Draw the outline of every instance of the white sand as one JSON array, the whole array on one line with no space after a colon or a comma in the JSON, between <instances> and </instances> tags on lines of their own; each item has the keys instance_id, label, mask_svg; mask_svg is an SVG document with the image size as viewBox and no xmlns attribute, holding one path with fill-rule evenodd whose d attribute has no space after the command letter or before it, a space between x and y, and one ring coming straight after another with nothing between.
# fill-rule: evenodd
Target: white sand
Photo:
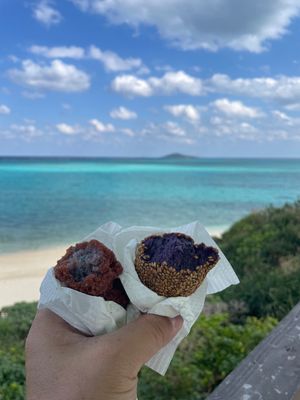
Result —
<instances>
[{"instance_id":1,"label":"white sand","mask_svg":"<svg viewBox=\"0 0 300 400\"><path fill-rule=\"evenodd\" d=\"M48 268L55 265L57 260L65 253L65 249L69 246L65 245L65 246L29 251L25 251L0 255L0 309L4 306L11 305L17 302L24 301L36 301L39 297L39 288L42 280ZM212 236L219 237L227 227L211 227L207 229Z\"/></svg>"},{"instance_id":2,"label":"white sand","mask_svg":"<svg viewBox=\"0 0 300 400\"><path fill-rule=\"evenodd\" d=\"M0 255L0 309L4 306L13 304L20 301L33 301L39 299L39 288L43 277L48 268L55 265L57 260L65 253L66 246L53 248L4 254Z\"/></svg>"}]
</instances>

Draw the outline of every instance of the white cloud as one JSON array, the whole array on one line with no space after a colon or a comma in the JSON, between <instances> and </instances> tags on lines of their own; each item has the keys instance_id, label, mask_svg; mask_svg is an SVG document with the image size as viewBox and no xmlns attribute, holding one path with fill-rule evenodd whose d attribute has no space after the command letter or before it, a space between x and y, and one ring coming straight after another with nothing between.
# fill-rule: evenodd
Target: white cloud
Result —
<instances>
[{"instance_id":1,"label":"white cloud","mask_svg":"<svg viewBox=\"0 0 300 400\"><path fill-rule=\"evenodd\" d=\"M223 99L218 99L213 102L212 105L218 110L229 116L256 118L263 116L261 112L255 108L249 107L245 105L240 101L231 101L226 98L221 98Z\"/></svg>"},{"instance_id":2,"label":"white cloud","mask_svg":"<svg viewBox=\"0 0 300 400\"><path fill-rule=\"evenodd\" d=\"M247 121L240 120L240 118L229 118L232 117L225 114L213 115L208 118L207 125L209 134L217 137L226 136L226 140L236 141L237 140L249 140L262 143L265 142L279 140L298 140L300 137L299 133L300 123L300 118L296 117L292 117L279 110L272 110L270 118L253 119L251 124Z\"/></svg>"},{"instance_id":3,"label":"white cloud","mask_svg":"<svg viewBox=\"0 0 300 400\"><path fill-rule=\"evenodd\" d=\"M87 58L97 60L101 62L106 70L111 72L126 71L133 69L138 69L137 74L145 74L149 73L149 69L145 66L140 58L123 58L114 52L108 50L104 51L95 46L91 46L86 51L84 48L76 46L62 46L52 47L33 45L28 49L31 53L49 58L65 58L80 59Z\"/></svg>"},{"instance_id":4,"label":"white cloud","mask_svg":"<svg viewBox=\"0 0 300 400\"><path fill-rule=\"evenodd\" d=\"M192 122L195 122L200 120L200 115L199 111L195 106L188 104L181 104L177 105L168 105L164 107L166 111L167 111L173 115L173 116L178 117L182 116Z\"/></svg>"},{"instance_id":5,"label":"white cloud","mask_svg":"<svg viewBox=\"0 0 300 400\"><path fill-rule=\"evenodd\" d=\"M217 50L223 47L227 47L237 50L245 50L253 52L260 52L265 49L268 41L280 38L288 32L288 28L293 18L299 14L299 0L263 0L242 1L236 0L213 0L209 1L187 0L143 1L145 0L70 0L82 10L100 14L106 16L110 22L117 24L127 23L135 29L141 25L154 26L162 37L183 49L197 49L202 48L212 50Z\"/></svg>"},{"instance_id":6,"label":"white cloud","mask_svg":"<svg viewBox=\"0 0 300 400\"><path fill-rule=\"evenodd\" d=\"M89 9L90 1L90 0L69 0L73 3L83 11L87 11Z\"/></svg>"},{"instance_id":7,"label":"white cloud","mask_svg":"<svg viewBox=\"0 0 300 400\"><path fill-rule=\"evenodd\" d=\"M253 78L243 78L231 79L228 75L222 74L215 74L207 81L207 85L214 91L226 93L230 93L266 99L276 100L285 103L295 103L300 100L300 76L289 77L288 76Z\"/></svg>"},{"instance_id":8,"label":"white cloud","mask_svg":"<svg viewBox=\"0 0 300 400\"><path fill-rule=\"evenodd\" d=\"M248 133L252 133L257 132L257 130L253 125L248 123L249 122L242 122L241 124L240 122L239 129L240 129L245 132Z\"/></svg>"},{"instance_id":9,"label":"white cloud","mask_svg":"<svg viewBox=\"0 0 300 400\"><path fill-rule=\"evenodd\" d=\"M223 122L223 118L222 118L218 116L213 116L210 118L210 122L212 125L216 125L217 126L222 124Z\"/></svg>"},{"instance_id":10,"label":"white cloud","mask_svg":"<svg viewBox=\"0 0 300 400\"><path fill-rule=\"evenodd\" d=\"M98 132L113 132L115 131L115 127L111 124L110 123L106 124L96 119L91 119L89 122L92 127Z\"/></svg>"},{"instance_id":11,"label":"white cloud","mask_svg":"<svg viewBox=\"0 0 300 400\"><path fill-rule=\"evenodd\" d=\"M11 129L15 130L16 131L30 133L32 134L33 133L36 131L36 127L33 125L21 125L13 124L12 126L11 124Z\"/></svg>"},{"instance_id":12,"label":"white cloud","mask_svg":"<svg viewBox=\"0 0 300 400\"><path fill-rule=\"evenodd\" d=\"M44 25L49 26L57 24L61 22L62 18L60 12L53 7L53 2L50 0L42 0L37 3L33 10L33 14L34 18Z\"/></svg>"},{"instance_id":13,"label":"white cloud","mask_svg":"<svg viewBox=\"0 0 300 400\"><path fill-rule=\"evenodd\" d=\"M290 111L300 111L300 103L291 103L293 104L289 104L285 105L285 109L289 110Z\"/></svg>"},{"instance_id":14,"label":"white cloud","mask_svg":"<svg viewBox=\"0 0 300 400\"><path fill-rule=\"evenodd\" d=\"M164 74L161 78L152 77L148 79L149 82L153 89L164 94L183 93L191 95L198 95L203 94L203 89L201 80L189 75L182 71L178 71L176 72L168 72Z\"/></svg>"},{"instance_id":15,"label":"white cloud","mask_svg":"<svg viewBox=\"0 0 300 400\"><path fill-rule=\"evenodd\" d=\"M83 58L85 54L85 50L83 48L75 46L68 46L50 47L44 46L34 45L29 48L29 52L38 55L49 58L66 58L81 59Z\"/></svg>"},{"instance_id":16,"label":"white cloud","mask_svg":"<svg viewBox=\"0 0 300 400\"><path fill-rule=\"evenodd\" d=\"M161 72L168 72L173 71L173 68L169 65L157 65L156 67L155 65L155 70Z\"/></svg>"},{"instance_id":17,"label":"white cloud","mask_svg":"<svg viewBox=\"0 0 300 400\"><path fill-rule=\"evenodd\" d=\"M286 116L288 115L278 110L273 110L272 113L274 116L281 120L285 121L289 121L290 119L290 117Z\"/></svg>"},{"instance_id":18,"label":"white cloud","mask_svg":"<svg viewBox=\"0 0 300 400\"><path fill-rule=\"evenodd\" d=\"M290 126L292 126L298 123L299 125L299 118L293 118L289 116L285 113L281 111L277 110L273 110L272 113L276 119Z\"/></svg>"},{"instance_id":19,"label":"white cloud","mask_svg":"<svg viewBox=\"0 0 300 400\"><path fill-rule=\"evenodd\" d=\"M40 65L30 60L26 60L22 62L22 69L12 69L7 72L13 82L38 90L44 90L66 92L80 92L88 89L90 85L90 79L89 75L73 66L75 65L66 64L59 60L53 60L49 66L45 65Z\"/></svg>"},{"instance_id":20,"label":"white cloud","mask_svg":"<svg viewBox=\"0 0 300 400\"><path fill-rule=\"evenodd\" d=\"M151 72L149 68L147 66L143 66L137 70L136 73L138 75L147 75Z\"/></svg>"},{"instance_id":21,"label":"white cloud","mask_svg":"<svg viewBox=\"0 0 300 400\"><path fill-rule=\"evenodd\" d=\"M183 127L176 123L172 121L168 121L160 124L151 123L147 124L140 132L140 136L151 138L151 140L156 139L162 139L166 141L173 142L190 145L195 143L195 138L189 137Z\"/></svg>"},{"instance_id":22,"label":"white cloud","mask_svg":"<svg viewBox=\"0 0 300 400\"><path fill-rule=\"evenodd\" d=\"M176 123L171 121L167 121L163 126L163 129L169 134L182 137L182 136L186 136L186 133L184 129Z\"/></svg>"},{"instance_id":23,"label":"white cloud","mask_svg":"<svg viewBox=\"0 0 300 400\"><path fill-rule=\"evenodd\" d=\"M178 71L176 72L167 72L160 78L154 77L150 77L147 79L140 79L133 75L125 75L117 76L112 82L112 89L117 92L121 93L128 96L142 96L147 97L156 94L170 95L176 93L182 93L192 95L202 95L204 92L201 80L189 75L182 71Z\"/></svg>"},{"instance_id":24,"label":"white cloud","mask_svg":"<svg viewBox=\"0 0 300 400\"><path fill-rule=\"evenodd\" d=\"M128 120L137 118L137 114L133 111L130 110L122 106L120 106L120 107L111 111L110 114L111 117L117 119Z\"/></svg>"},{"instance_id":25,"label":"white cloud","mask_svg":"<svg viewBox=\"0 0 300 400\"><path fill-rule=\"evenodd\" d=\"M132 129L128 128L122 128L121 131L123 133L127 136L132 137L136 136L135 132Z\"/></svg>"},{"instance_id":26,"label":"white cloud","mask_svg":"<svg viewBox=\"0 0 300 400\"><path fill-rule=\"evenodd\" d=\"M262 140L261 134L261 130L255 126L247 122L234 119L234 120L227 118L229 117L212 116L209 121L210 125L209 133L218 137L226 136L231 140L241 139L252 140Z\"/></svg>"},{"instance_id":27,"label":"white cloud","mask_svg":"<svg viewBox=\"0 0 300 400\"><path fill-rule=\"evenodd\" d=\"M31 53L49 58L65 58L80 59L87 58L97 60L101 62L106 70L114 72L123 71L127 71L135 68L138 69L137 73L141 74L145 74L149 73L149 69L145 66L140 58L123 58L114 52L108 50L104 51L95 46L90 46L86 51L84 48L76 46L60 46L52 47L33 45L28 49Z\"/></svg>"},{"instance_id":28,"label":"white cloud","mask_svg":"<svg viewBox=\"0 0 300 400\"><path fill-rule=\"evenodd\" d=\"M299 140L300 138L300 136L296 134L292 134L292 135L286 131L278 129L273 129L269 131L266 138L267 141L271 142L275 140L290 140L288 139L295 140Z\"/></svg>"},{"instance_id":29,"label":"white cloud","mask_svg":"<svg viewBox=\"0 0 300 400\"><path fill-rule=\"evenodd\" d=\"M8 56L8 59L14 63L18 63L20 60L18 57L12 54Z\"/></svg>"},{"instance_id":30,"label":"white cloud","mask_svg":"<svg viewBox=\"0 0 300 400\"><path fill-rule=\"evenodd\" d=\"M17 135L23 139L28 140L33 139L31 138L37 137L42 135L42 131L35 126L34 121L23 121L26 123L22 124L13 124L10 126L10 130L12 133L16 133Z\"/></svg>"},{"instance_id":31,"label":"white cloud","mask_svg":"<svg viewBox=\"0 0 300 400\"><path fill-rule=\"evenodd\" d=\"M3 104L0 104L0 114L7 115L11 113L11 109L7 106Z\"/></svg>"},{"instance_id":32,"label":"white cloud","mask_svg":"<svg viewBox=\"0 0 300 400\"><path fill-rule=\"evenodd\" d=\"M139 96L148 97L152 95L153 91L151 87L147 81L136 77L132 75L120 75L115 78L112 82L111 86L114 91L121 93L128 96Z\"/></svg>"},{"instance_id":33,"label":"white cloud","mask_svg":"<svg viewBox=\"0 0 300 400\"><path fill-rule=\"evenodd\" d=\"M113 72L130 70L136 68L142 67L143 64L141 59L137 58L122 58L117 54L111 51L104 51L94 46L91 46L87 55L91 58L102 62L104 66L107 71L113 71Z\"/></svg>"},{"instance_id":34,"label":"white cloud","mask_svg":"<svg viewBox=\"0 0 300 400\"><path fill-rule=\"evenodd\" d=\"M80 129L78 126L74 126L64 123L59 123L61 124L57 124L56 127L59 132L66 135L75 135L79 133Z\"/></svg>"}]
</instances>

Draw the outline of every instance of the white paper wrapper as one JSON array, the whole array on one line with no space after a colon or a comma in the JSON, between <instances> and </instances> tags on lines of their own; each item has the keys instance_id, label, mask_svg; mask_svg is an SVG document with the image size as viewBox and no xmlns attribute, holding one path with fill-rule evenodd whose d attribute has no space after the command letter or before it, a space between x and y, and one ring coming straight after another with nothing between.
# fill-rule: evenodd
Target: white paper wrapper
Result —
<instances>
[{"instance_id":1,"label":"white paper wrapper","mask_svg":"<svg viewBox=\"0 0 300 400\"><path fill-rule=\"evenodd\" d=\"M59 315L76 328L86 333L96 335L111 331L136 318L141 312L173 317L180 314L184 320L183 327L172 341L152 357L146 365L160 374L164 375L173 357L175 350L184 337L187 336L192 326L199 316L203 308L206 294L216 293L239 281L231 266L222 252L201 224L197 222L182 226L170 228L163 228L135 226L125 229L116 223L110 222L102 226L83 240L97 239L113 250L117 258L121 263L124 270L120 278L130 300L131 304L126 311L116 303L97 297L89 296L62 286L54 277L52 269L49 270L41 286L41 296L39 304L40 308L48 308ZM164 232L182 232L192 237L197 244L203 242L207 245L217 247L219 251L220 259L217 264L208 274L201 286L190 297L162 297L143 285L139 279L134 266L136 244L149 235Z\"/></svg>"},{"instance_id":2,"label":"white paper wrapper","mask_svg":"<svg viewBox=\"0 0 300 400\"><path fill-rule=\"evenodd\" d=\"M117 329L126 323L126 310L121 306L112 301L106 301L102 298L88 295L63 286L59 281L55 278L53 268L48 271L41 285L40 291L41 293L38 308L47 308L61 317L71 325L88 335L98 335L108 333Z\"/></svg>"}]
</instances>

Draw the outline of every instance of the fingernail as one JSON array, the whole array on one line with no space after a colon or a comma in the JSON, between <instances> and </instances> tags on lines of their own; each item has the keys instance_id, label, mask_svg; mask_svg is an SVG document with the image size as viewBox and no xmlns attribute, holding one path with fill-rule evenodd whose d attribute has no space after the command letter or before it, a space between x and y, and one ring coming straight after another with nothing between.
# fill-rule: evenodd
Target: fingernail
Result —
<instances>
[{"instance_id":1,"label":"fingernail","mask_svg":"<svg viewBox=\"0 0 300 400\"><path fill-rule=\"evenodd\" d=\"M183 322L183 318L179 315L173 318L170 318L171 321L174 329L177 330L182 327Z\"/></svg>"}]
</instances>

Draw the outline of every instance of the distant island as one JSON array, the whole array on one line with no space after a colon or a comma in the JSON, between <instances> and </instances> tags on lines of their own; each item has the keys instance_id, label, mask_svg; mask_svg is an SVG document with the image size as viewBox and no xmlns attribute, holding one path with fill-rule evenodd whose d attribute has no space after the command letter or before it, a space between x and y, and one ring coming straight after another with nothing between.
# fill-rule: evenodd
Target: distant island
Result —
<instances>
[{"instance_id":1,"label":"distant island","mask_svg":"<svg viewBox=\"0 0 300 400\"><path fill-rule=\"evenodd\" d=\"M189 155L187 155L179 153L172 153L158 158L163 159L197 159L200 158L195 156Z\"/></svg>"}]
</instances>

